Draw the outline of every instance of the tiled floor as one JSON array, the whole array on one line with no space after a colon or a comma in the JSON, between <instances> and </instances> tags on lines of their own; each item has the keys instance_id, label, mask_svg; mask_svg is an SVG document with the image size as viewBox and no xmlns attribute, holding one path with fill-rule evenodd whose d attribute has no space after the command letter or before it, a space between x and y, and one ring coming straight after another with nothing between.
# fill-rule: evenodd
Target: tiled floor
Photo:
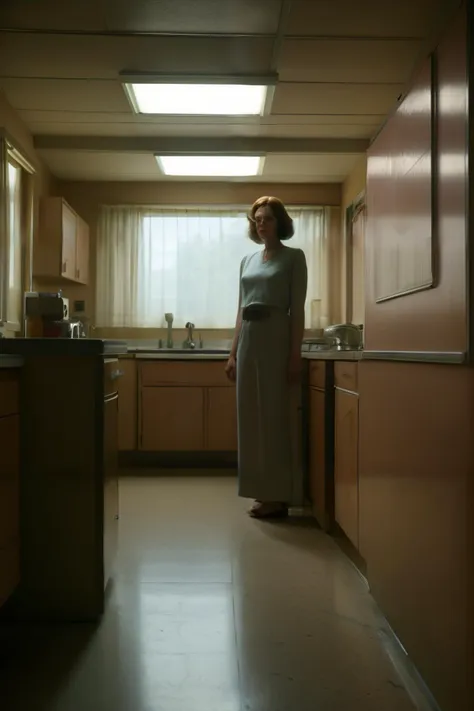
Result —
<instances>
[{"instance_id":1,"label":"tiled floor","mask_svg":"<svg viewBox=\"0 0 474 711\"><path fill-rule=\"evenodd\" d=\"M413 711L413 706L379 639L383 625L363 580L331 539L307 521L267 524L251 520L245 514L246 504L236 497L234 478L130 478L122 479L120 552L115 580L105 616L97 628L81 625L34 631L24 635L22 645L3 666L0 678L0 705L3 711Z\"/></svg>"}]
</instances>

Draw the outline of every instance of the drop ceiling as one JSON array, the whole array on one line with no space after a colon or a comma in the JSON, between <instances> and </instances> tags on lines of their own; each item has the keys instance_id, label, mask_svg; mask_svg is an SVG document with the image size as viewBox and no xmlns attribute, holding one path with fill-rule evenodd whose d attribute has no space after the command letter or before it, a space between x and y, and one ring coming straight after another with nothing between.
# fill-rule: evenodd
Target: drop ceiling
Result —
<instances>
[{"instance_id":1,"label":"drop ceiling","mask_svg":"<svg viewBox=\"0 0 474 711\"><path fill-rule=\"evenodd\" d=\"M224 152L226 148L247 151L259 146L267 154L262 174L250 180L270 182L342 182L403 92L420 58L426 54L444 23L458 3L454 0L402 0L384 3L379 0L209 0L70 0L66 4L43 0L2 0L0 11L0 88L33 134L40 154L57 178L68 180L163 180L152 153L177 143ZM123 90L119 73L125 70L142 72L224 74L265 74L276 71L279 77L269 115L248 118L148 116L134 114Z\"/></svg>"}]
</instances>

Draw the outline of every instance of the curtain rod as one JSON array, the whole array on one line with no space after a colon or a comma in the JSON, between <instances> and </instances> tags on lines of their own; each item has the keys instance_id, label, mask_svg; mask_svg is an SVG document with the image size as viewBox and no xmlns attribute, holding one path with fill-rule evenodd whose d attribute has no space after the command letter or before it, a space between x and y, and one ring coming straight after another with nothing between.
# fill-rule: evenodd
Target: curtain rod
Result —
<instances>
[{"instance_id":1,"label":"curtain rod","mask_svg":"<svg viewBox=\"0 0 474 711\"><path fill-rule=\"evenodd\" d=\"M194 204L186 206L182 205L170 205L166 204L162 205L152 204L115 204L103 203L99 207L132 208L136 208L162 211L167 210L197 211L202 210L212 210L219 211L228 210L241 211L247 213L249 212L249 206L241 204L223 204L216 205ZM303 205L288 204L284 206L289 210L321 211L329 207L341 207L339 206L328 206L301 204Z\"/></svg>"}]
</instances>

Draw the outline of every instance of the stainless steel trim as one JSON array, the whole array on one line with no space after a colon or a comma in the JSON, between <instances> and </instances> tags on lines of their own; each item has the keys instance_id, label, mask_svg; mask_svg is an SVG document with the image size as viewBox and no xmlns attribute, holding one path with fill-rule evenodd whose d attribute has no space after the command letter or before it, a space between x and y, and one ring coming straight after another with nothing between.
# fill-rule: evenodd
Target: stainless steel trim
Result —
<instances>
[{"instance_id":1,"label":"stainless steel trim","mask_svg":"<svg viewBox=\"0 0 474 711\"><path fill-rule=\"evenodd\" d=\"M118 400L119 394L118 396L118 391L104 397L104 403L109 403L113 401Z\"/></svg>"},{"instance_id":2,"label":"stainless steel trim","mask_svg":"<svg viewBox=\"0 0 474 711\"><path fill-rule=\"evenodd\" d=\"M378 351L364 350L362 353L362 360L372 360L385 361L408 362L431 363L446 364L463 364L467 362L467 352L442 352L420 351Z\"/></svg>"},{"instance_id":3,"label":"stainless steel trim","mask_svg":"<svg viewBox=\"0 0 474 711\"><path fill-rule=\"evenodd\" d=\"M354 390L352 390L335 385L335 390L348 394L358 397L359 397L359 392Z\"/></svg>"},{"instance_id":4,"label":"stainless steel trim","mask_svg":"<svg viewBox=\"0 0 474 711\"><path fill-rule=\"evenodd\" d=\"M142 71L134 71L124 70L119 72L121 81L127 83L150 83L197 84L236 84L274 86L278 83L279 77L277 71L266 74L239 74L187 73L165 73Z\"/></svg>"}]
</instances>

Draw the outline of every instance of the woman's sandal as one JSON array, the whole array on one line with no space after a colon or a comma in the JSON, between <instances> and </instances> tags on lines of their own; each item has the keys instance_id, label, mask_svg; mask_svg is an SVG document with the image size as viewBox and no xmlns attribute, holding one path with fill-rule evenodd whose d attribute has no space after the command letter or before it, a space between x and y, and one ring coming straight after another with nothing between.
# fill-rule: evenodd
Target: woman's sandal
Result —
<instances>
[{"instance_id":1,"label":"woman's sandal","mask_svg":"<svg viewBox=\"0 0 474 711\"><path fill-rule=\"evenodd\" d=\"M288 515L288 506L281 503L277 503L256 501L254 505L250 508L249 514L252 518L259 519L282 518L286 518Z\"/></svg>"}]
</instances>

